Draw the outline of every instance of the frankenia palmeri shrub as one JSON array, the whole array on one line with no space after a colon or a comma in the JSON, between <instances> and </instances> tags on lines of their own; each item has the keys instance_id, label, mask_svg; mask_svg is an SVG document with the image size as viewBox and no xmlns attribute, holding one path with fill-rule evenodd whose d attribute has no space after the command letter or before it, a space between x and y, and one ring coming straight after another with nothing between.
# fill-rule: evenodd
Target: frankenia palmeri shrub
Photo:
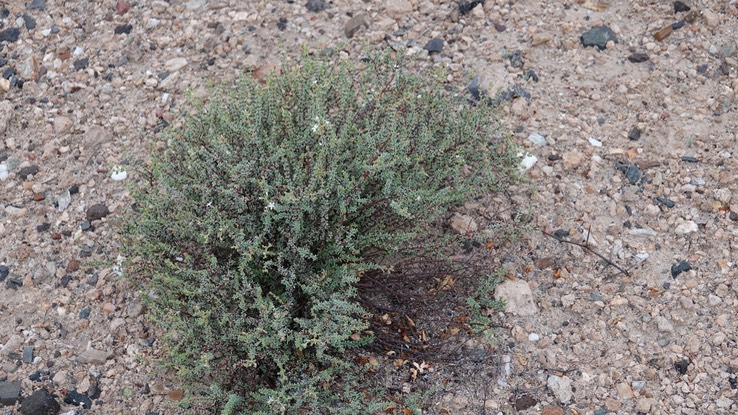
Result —
<instances>
[{"instance_id":1,"label":"frankenia palmeri shrub","mask_svg":"<svg viewBox=\"0 0 738 415\"><path fill-rule=\"evenodd\" d=\"M167 362L186 379L201 381L229 394L227 413L302 413L305 409L321 413L357 413L362 393L341 391L334 386L350 363L343 355L346 350L369 342L367 313L355 302L356 283L366 271L388 266L387 259L400 254L410 241L423 242L429 228L451 206L506 187L515 176L518 164L510 147L497 133L492 109L485 106L474 107L413 74L389 54L379 53L358 65L345 61L330 63L308 57L262 84L246 76L237 88L215 94L188 116L182 127L169 132L167 148L155 158L134 193L136 207L122 231L133 278L141 284L153 320L167 332Z\"/></svg>"}]
</instances>

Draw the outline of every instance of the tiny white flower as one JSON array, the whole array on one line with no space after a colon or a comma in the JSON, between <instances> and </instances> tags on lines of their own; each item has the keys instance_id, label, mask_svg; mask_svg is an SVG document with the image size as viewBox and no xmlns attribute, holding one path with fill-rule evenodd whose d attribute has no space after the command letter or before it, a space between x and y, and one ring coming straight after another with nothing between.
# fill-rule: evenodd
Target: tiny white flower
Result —
<instances>
[{"instance_id":1,"label":"tiny white flower","mask_svg":"<svg viewBox=\"0 0 738 415\"><path fill-rule=\"evenodd\" d=\"M318 124L314 124L312 127L312 131L313 133L317 132L317 131L319 127L319 125Z\"/></svg>"},{"instance_id":2,"label":"tiny white flower","mask_svg":"<svg viewBox=\"0 0 738 415\"><path fill-rule=\"evenodd\" d=\"M419 201L417 202L421 201L421 196L418 195L416 198L416 201Z\"/></svg>"},{"instance_id":3,"label":"tiny white flower","mask_svg":"<svg viewBox=\"0 0 738 415\"><path fill-rule=\"evenodd\" d=\"M266 209L273 210L275 209L275 203L273 202L269 202L267 206L266 205Z\"/></svg>"}]
</instances>

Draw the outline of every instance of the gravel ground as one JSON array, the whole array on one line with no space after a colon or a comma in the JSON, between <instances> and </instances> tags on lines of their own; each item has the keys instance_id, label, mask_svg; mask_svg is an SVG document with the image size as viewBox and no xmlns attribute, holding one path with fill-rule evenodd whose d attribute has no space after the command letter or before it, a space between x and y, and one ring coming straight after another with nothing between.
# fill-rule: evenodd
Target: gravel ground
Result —
<instances>
[{"instance_id":1,"label":"gravel ground","mask_svg":"<svg viewBox=\"0 0 738 415\"><path fill-rule=\"evenodd\" d=\"M115 225L131 201L126 186L137 178L131 166L163 145L160 132L172 123L187 91L204 97L209 80L228 81L249 70L259 77L306 51L358 59L367 46L390 46L418 57L418 65L445 79L450 90L471 96L484 90L502 102L501 120L521 148L535 192L524 186L513 190L512 204L533 213L532 234L500 254L499 263L508 270L508 279L498 291L510 300L496 342L475 368L436 366L431 376L444 385L426 410L430 414L737 414L736 372L738 368L738 286L733 248L738 249L738 103L738 1L692 0L685 5L663 0L481 1L422 0L168 1L0 1L0 384L0 413L34 414L29 403L44 401L45 387L65 414L83 413L74 404L91 405L90 414L152 414L197 413L179 408L184 391L150 362L159 353L156 328L143 317L140 296L120 274ZM488 203L469 204L463 213L485 231L485 216L502 202L492 197ZM407 366L396 370L409 379ZM408 381L405 391L421 387Z\"/></svg>"}]
</instances>

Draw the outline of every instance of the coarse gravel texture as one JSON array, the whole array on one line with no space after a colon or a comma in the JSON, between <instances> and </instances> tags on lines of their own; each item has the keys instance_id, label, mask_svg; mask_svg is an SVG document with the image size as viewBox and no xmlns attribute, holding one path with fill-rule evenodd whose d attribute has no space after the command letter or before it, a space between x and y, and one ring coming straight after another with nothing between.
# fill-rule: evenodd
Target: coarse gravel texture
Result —
<instances>
[{"instance_id":1,"label":"coarse gravel texture","mask_svg":"<svg viewBox=\"0 0 738 415\"><path fill-rule=\"evenodd\" d=\"M67 415L77 413L73 402L83 402L92 414L153 414L198 413L182 407L183 387L151 362L160 353L157 327L145 319L141 296L121 274L115 227L131 202L127 184L140 178L131 166L165 144L161 132L180 121L177 114L187 92L205 97L209 81L230 82L245 72L261 76L307 51L358 60L367 46L388 47L417 57L417 66L445 79L449 91L470 96L486 92L501 103L501 120L525 158L532 185L515 187L509 199L495 196L467 205L461 211L484 233L489 212L500 212L495 219L510 219L504 204L532 212L531 233L520 242L500 249L497 262L509 272L502 289L511 299L494 343L471 341L467 347L483 354L471 364L438 363L421 379L412 380L410 364L388 369L405 384L390 385L403 393L422 388L423 381L442 385L425 409L428 414L738 414L736 379L738 368L738 287L734 248L738 250L738 102L738 2L731 0L688 1L676 8L672 1L529 1L497 0L456 2L451 0L323 1L53 1L0 1L0 288L0 389L11 394L19 380L23 397L47 388ZM608 26L604 47L583 47L581 35L598 26ZM4 396L0 414L22 413L16 398Z\"/></svg>"}]
</instances>

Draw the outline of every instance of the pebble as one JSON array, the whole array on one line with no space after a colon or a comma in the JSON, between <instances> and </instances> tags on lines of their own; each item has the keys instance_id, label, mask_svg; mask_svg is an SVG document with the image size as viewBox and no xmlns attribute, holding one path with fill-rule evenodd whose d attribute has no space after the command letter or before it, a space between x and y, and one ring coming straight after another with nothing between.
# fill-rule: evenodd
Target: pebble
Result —
<instances>
[{"instance_id":1,"label":"pebble","mask_svg":"<svg viewBox=\"0 0 738 415\"><path fill-rule=\"evenodd\" d=\"M696 232L700 229L699 228L698 224L696 222L689 220L691 221L686 221L677 226L674 231L676 235L682 235Z\"/></svg>"},{"instance_id":2,"label":"pebble","mask_svg":"<svg viewBox=\"0 0 738 415\"><path fill-rule=\"evenodd\" d=\"M468 235L473 233L477 231L478 226L472 217L465 215L455 213L452 217L450 221L450 225L453 230L458 233L462 235Z\"/></svg>"},{"instance_id":3,"label":"pebble","mask_svg":"<svg viewBox=\"0 0 738 415\"><path fill-rule=\"evenodd\" d=\"M78 356L78 360L80 363L100 365L104 364L105 362L113 356L113 352L101 351L93 349L87 349Z\"/></svg>"},{"instance_id":4,"label":"pebble","mask_svg":"<svg viewBox=\"0 0 738 415\"><path fill-rule=\"evenodd\" d=\"M17 175L20 179L25 180L30 176L36 175L39 171L40 170L38 166L36 165L31 165L22 168L18 171Z\"/></svg>"},{"instance_id":5,"label":"pebble","mask_svg":"<svg viewBox=\"0 0 738 415\"><path fill-rule=\"evenodd\" d=\"M629 55L627 59L631 62L634 63L641 63L646 61L649 60L649 55L645 53L634 53L630 55Z\"/></svg>"},{"instance_id":6,"label":"pebble","mask_svg":"<svg viewBox=\"0 0 738 415\"><path fill-rule=\"evenodd\" d=\"M682 261L671 266L671 274L673 278L676 278L680 273L688 271L692 269L692 268L691 264L687 261Z\"/></svg>"},{"instance_id":7,"label":"pebble","mask_svg":"<svg viewBox=\"0 0 738 415\"><path fill-rule=\"evenodd\" d=\"M20 29L13 27L0 31L0 42L6 42L13 43L19 40L20 33Z\"/></svg>"},{"instance_id":8,"label":"pebble","mask_svg":"<svg viewBox=\"0 0 738 415\"><path fill-rule=\"evenodd\" d=\"M308 0L305 6L306 7L308 11L316 13L326 9L328 6L324 0Z\"/></svg>"},{"instance_id":9,"label":"pebble","mask_svg":"<svg viewBox=\"0 0 738 415\"><path fill-rule=\"evenodd\" d=\"M32 0L28 6L27 7L28 10L41 10L45 8L46 6L46 0Z\"/></svg>"},{"instance_id":10,"label":"pebble","mask_svg":"<svg viewBox=\"0 0 738 415\"><path fill-rule=\"evenodd\" d=\"M618 43L617 35L606 25L594 27L581 35L580 41L584 47L596 47L600 50L604 50L608 42L612 41Z\"/></svg>"},{"instance_id":11,"label":"pebble","mask_svg":"<svg viewBox=\"0 0 738 415\"><path fill-rule=\"evenodd\" d=\"M691 10L691 7L684 3L685 2L679 1L678 0L674 2L674 11L675 13L686 12Z\"/></svg>"},{"instance_id":12,"label":"pebble","mask_svg":"<svg viewBox=\"0 0 738 415\"><path fill-rule=\"evenodd\" d=\"M442 51L444 46L444 42L443 39L437 38L433 38L426 43L423 49L424 49L430 53L438 53Z\"/></svg>"},{"instance_id":13,"label":"pebble","mask_svg":"<svg viewBox=\"0 0 738 415\"><path fill-rule=\"evenodd\" d=\"M80 393L75 390L70 390L64 398L64 403L80 407L80 406L84 409L90 409L92 405L92 401L87 395Z\"/></svg>"},{"instance_id":14,"label":"pebble","mask_svg":"<svg viewBox=\"0 0 738 415\"><path fill-rule=\"evenodd\" d=\"M496 287L495 299L504 299L506 303L505 308L505 312L518 316L531 316L538 313L538 308L535 303L532 291L528 283L522 280L518 279L514 281L508 279Z\"/></svg>"},{"instance_id":15,"label":"pebble","mask_svg":"<svg viewBox=\"0 0 738 415\"><path fill-rule=\"evenodd\" d=\"M7 278L9 274L9 267L8 267L4 265L0 265L0 282L1 282Z\"/></svg>"},{"instance_id":16,"label":"pebble","mask_svg":"<svg viewBox=\"0 0 738 415\"><path fill-rule=\"evenodd\" d=\"M4 164L0 163L0 181L5 181L9 176L9 174L7 166Z\"/></svg>"},{"instance_id":17,"label":"pebble","mask_svg":"<svg viewBox=\"0 0 738 415\"><path fill-rule=\"evenodd\" d=\"M582 162L584 158L584 154L579 151L575 149L574 150L570 150L563 153L562 157L564 164L564 168L568 169L572 169L578 167Z\"/></svg>"},{"instance_id":18,"label":"pebble","mask_svg":"<svg viewBox=\"0 0 738 415\"><path fill-rule=\"evenodd\" d=\"M541 135L537 133L533 133L528 136L528 140L535 144L536 145L542 147L547 145L548 144L545 138Z\"/></svg>"},{"instance_id":19,"label":"pebble","mask_svg":"<svg viewBox=\"0 0 738 415\"><path fill-rule=\"evenodd\" d=\"M520 164L520 169L523 173L524 172L528 170L534 166L537 163L538 159L535 155L532 155L526 152L527 153L518 153L518 156L522 158Z\"/></svg>"},{"instance_id":20,"label":"pebble","mask_svg":"<svg viewBox=\"0 0 738 415\"><path fill-rule=\"evenodd\" d=\"M114 30L115 35L125 34L129 34L132 30L133 26L130 24L121 24L123 25L116 26Z\"/></svg>"},{"instance_id":21,"label":"pebble","mask_svg":"<svg viewBox=\"0 0 738 415\"><path fill-rule=\"evenodd\" d=\"M536 333L530 333L528 337L528 340L532 342L536 342L540 340L540 336Z\"/></svg>"},{"instance_id":22,"label":"pebble","mask_svg":"<svg viewBox=\"0 0 738 415\"><path fill-rule=\"evenodd\" d=\"M600 141L592 137L589 137L588 140L590 144L591 145L595 147L602 147L603 143Z\"/></svg>"},{"instance_id":23,"label":"pebble","mask_svg":"<svg viewBox=\"0 0 738 415\"><path fill-rule=\"evenodd\" d=\"M566 376L561 377L553 375L548 377L547 382L547 386L550 391L561 403L568 403L573 397L572 383L571 379Z\"/></svg>"},{"instance_id":24,"label":"pebble","mask_svg":"<svg viewBox=\"0 0 738 415\"><path fill-rule=\"evenodd\" d=\"M166 61L164 68L167 72L171 73L175 72L184 67L188 64L187 58L183 58L173 58Z\"/></svg>"},{"instance_id":25,"label":"pebble","mask_svg":"<svg viewBox=\"0 0 738 415\"><path fill-rule=\"evenodd\" d=\"M0 405L5 406L12 406L16 404L20 399L21 387L21 381L2 381L0 384Z\"/></svg>"},{"instance_id":26,"label":"pebble","mask_svg":"<svg viewBox=\"0 0 738 415\"><path fill-rule=\"evenodd\" d=\"M368 22L367 18L365 14L358 14L347 21L344 27L344 33L347 38L353 38L356 33L363 27L368 29Z\"/></svg>"},{"instance_id":27,"label":"pebble","mask_svg":"<svg viewBox=\"0 0 738 415\"><path fill-rule=\"evenodd\" d=\"M89 207L86 212L86 219L90 222L101 219L106 216L110 213L108 207L102 204L96 204Z\"/></svg>"},{"instance_id":28,"label":"pebble","mask_svg":"<svg viewBox=\"0 0 738 415\"><path fill-rule=\"evenodd\" d=\"M29 396L23 399L19 408L22 415L55 415L60 411L61 407L54 396L48 392L44 387L35 391Z\"/></svg>"}]
</instances>

